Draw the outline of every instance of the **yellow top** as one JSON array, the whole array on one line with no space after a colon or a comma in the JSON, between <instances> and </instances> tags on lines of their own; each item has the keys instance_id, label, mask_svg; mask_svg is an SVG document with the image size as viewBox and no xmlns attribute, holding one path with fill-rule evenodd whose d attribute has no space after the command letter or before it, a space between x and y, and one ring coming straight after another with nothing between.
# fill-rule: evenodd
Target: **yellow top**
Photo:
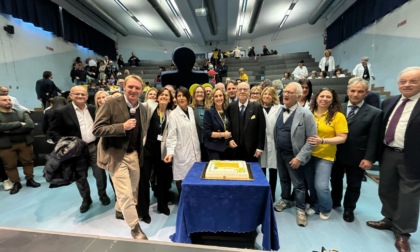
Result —
<instances>
[{"instance_id":1,"label":"yellow top","mask_svg":"<svg viewBox=\"0 0 420 252\"><path fill-rule=\"evenodd\" d=\"M317 117L314 113L315 120L317 124L318 136L322 138L331 138L335 136L340 133L348 133L348 126L347 121L345 117L341 112L337 112L329 124L326 123L326 118L328 110L322 114L321 117ZM312 153L312 156L331 161L335 161L336 149L337 151L336 145L324 144L318 144Z\"/></svg>"},{"instance_id":2,"label":"yellow top","mask_svg":"<svg viewBox=\"0 0 420 252\"><path fill-rule=\"evenodd\" d=\"M239 79L242 81L248 82L248 75L244 73L245 74L240 75Z\"/></svg>"}]
</instances>

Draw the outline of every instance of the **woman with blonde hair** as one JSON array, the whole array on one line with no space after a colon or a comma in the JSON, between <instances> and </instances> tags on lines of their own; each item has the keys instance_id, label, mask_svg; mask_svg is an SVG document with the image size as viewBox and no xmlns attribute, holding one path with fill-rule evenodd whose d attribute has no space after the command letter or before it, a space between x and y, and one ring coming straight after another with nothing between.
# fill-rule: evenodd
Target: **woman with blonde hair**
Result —
<instances>
[{"instance_id":1,"label":"woman with blonde hair","mask_svg":"<svg viewBox=\"0 0 420 252\"><path fill-rule=\"evenodd\" d=\"M106 100L109 96L109 93L105 91L97 91L94 97L94 99L96 110L98 110L100 106L104 104Z\"/></svg>"},{"instance_id":2,"label":"woman with blonde hair","mask_svg":"<svg viewBox=\"0 0 420 252\"><path fill-rule=\"evenodd\" d=\"M207 109L204 114L203 129L203 133L204 145L208 154L209 160L224 160L227 158L225 154L225 150L227 146L226 140L231 138L231 132L228 131L229 125L229 121L226 114L226 110L228 105L228 94L219 88L215 88L212 92L209 99L207 103Z\"/></svg>"},{"instance_id":3,"label":"woman with blonde hair","mask_svg":"<svg viewBox=\"0 0 420 252\"><path fill-rule=\"evenodd\" d=\"M320 60L319 65L319 67L320 71L331 72L333 72L335 69L335 62L334 57L330 54L332 54L332 50L330 49L328 49L324 51L324 57Z\"/></svg>"},{"instance_id":4,"label":"woman with blonde hair","mask_svg":"<svg viewBox=\"0 0 420 252\"><path fill-rule=\"evenodd\" d=\"M204 146L203 137L203 122L205 111L205 107L207 96L206 91L204 87L200 85L198 85L193 91L191 104L190 105L193 110L195 119L198 137L199 137L201 154L201 161L208 161L208 158L207 153Z\"/></svg>"},{"instance_id":5,"label":"woman with blonde hair","mask_svg":"<svg viewBox=\"0 0 420 252\"><path fill-rule=\"evenodd\" d=\"M145 104L147 101L151 101L155 102L157 101L157 97L158 91L156 88L152 87L146 92L144 102Z\"/></svg>"},{"instance_id":6,"label":"woman with blonde hair","mask_svg":"<svg viewBox=\"0 0 420 252\"><path fill-rule=\"evenodd\" d=\"M276 87L267 87L262 91L261 100L262 105L266 123L266 130L264 151L261 156L259 160L261 166L265 175L269 169L269 182L271 190L273 201L275 201L275 195L277 180L277 164L276 151L274 139L274 130L281 106L279 100L277 93Z\"/></svg>"},{"instance_id":7,"label":"woman with blonde hair","mask_svg":"<svg viewBox=\"0 0 420 252\"><path fill-rule=\"evenodd\" d=\"M248 99L252 102L256 102L261 103L261 99L262 89L261 90L260 86L253 86L250 91L250 99Z\"/></svg>"}]
</instances>

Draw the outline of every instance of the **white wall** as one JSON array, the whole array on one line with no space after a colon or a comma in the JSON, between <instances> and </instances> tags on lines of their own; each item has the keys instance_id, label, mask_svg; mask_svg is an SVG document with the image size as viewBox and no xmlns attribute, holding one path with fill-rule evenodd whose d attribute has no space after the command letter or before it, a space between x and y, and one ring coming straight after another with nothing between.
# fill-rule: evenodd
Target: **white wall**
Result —
<instances>
[{"instance_id":1,"label":"white wall","mask_svg":"<svg viewBox=\"0 0 420 252\"><path fill-rule=\"evenodd\" d=\"M359 63L362 56L368 56L373 67L373 71L376 77L375 84L379 86L385 86L387 91L389 91L393 94L398 94L397 79L400 71L409 66L420 66L419 58L420 44L420 33L417 25L420 23L420 16L418 11L420 8L420 1L414 0L408 2L383 18L342 43L333 49L333 55L341 66L352 71L355 65ZM398 23L404 20L407 21L405 25L398 27Z\"/></svg>"},{"instance_id":2,"label":"white wall","mask_svg":"<svg viewBox=\"0 0 420 252\"><path fill-rule=\"evenodd\" d=\"M98 57L92 51L65 41L39 28L35 27L31 24L26 23L19 19L15 19L7 15L0 15L0 27L7 25L13 25L15 33L11 35L2 30L0 32L0 42L1 46L0 55L0 85L7 85L10 89L10 94L18 99L21 104L30 108L40 107L40 102L36 99L35 86L35 82L42 77L42 73L47 70L52 71L55 84L60 88L64 90L68 90L72 87L70 76L70 72L72 63L77 56L84 58L91 57Z\"/></svg>"}]
</instances>

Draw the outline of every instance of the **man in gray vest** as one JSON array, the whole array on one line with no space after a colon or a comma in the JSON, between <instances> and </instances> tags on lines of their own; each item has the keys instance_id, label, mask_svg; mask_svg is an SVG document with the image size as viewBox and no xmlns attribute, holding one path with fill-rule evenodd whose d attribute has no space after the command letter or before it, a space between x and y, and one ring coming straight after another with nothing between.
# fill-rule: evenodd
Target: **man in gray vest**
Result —
<instances>
[{"instance_id":1,"label":"man in gray vest","mask_svg":"<svg viewBox=\"0 0 420 252\"><path fill-rule=\"evenodd\" d=\"M284 106L278 117L275 127L275 141L277 153L277 168L279 172L281 191L281 200L275 203L274 207L276 211L280 212L292 206L291 197L291 181L295 191L295 197L297 213L297 225L304 227L307 225L306 215L305 211L306 205L305 197L306 193L305 178L310 179L310 170L307 164L311 157L311 153L315 146L306 143L306 139L317 134L316 124L313 114L307 109L302 107L298 102L302 93L302 88L300 84L296 82L291 82L283 89L283 100ZM307 184L313 185L312 182Z\"/></svg>"}]
</instances>

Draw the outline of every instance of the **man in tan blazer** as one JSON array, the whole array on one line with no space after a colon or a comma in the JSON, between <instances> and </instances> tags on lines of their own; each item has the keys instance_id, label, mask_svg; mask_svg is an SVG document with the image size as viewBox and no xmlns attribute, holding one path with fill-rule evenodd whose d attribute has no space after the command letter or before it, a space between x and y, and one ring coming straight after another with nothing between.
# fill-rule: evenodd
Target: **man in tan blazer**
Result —
<instances>
[{"instance_id":1,"label":"man in tan blazer","mask_svg":"<svg viewBox=\"0 0 420 252\"><path fill-rule=\"evenodd\" d=\"M126 77L124 84L125 95L107 100L100 108L95 119L93 132L95 136L99 137L97 161L100 168L108 170L110 174L115 190L117 198L116 209L116 217L125 220L131 229L131 233L134 239L148 239L140 228L138 214L136 209L138 194L138 190L140 175L140 169L143 159L143 149L145 140L147 133L147 120L146 116L147 112L144 106L139 102L139 98L142 93L143 81L138 75L131 75Z\"/></svg>"}]
</instances>

